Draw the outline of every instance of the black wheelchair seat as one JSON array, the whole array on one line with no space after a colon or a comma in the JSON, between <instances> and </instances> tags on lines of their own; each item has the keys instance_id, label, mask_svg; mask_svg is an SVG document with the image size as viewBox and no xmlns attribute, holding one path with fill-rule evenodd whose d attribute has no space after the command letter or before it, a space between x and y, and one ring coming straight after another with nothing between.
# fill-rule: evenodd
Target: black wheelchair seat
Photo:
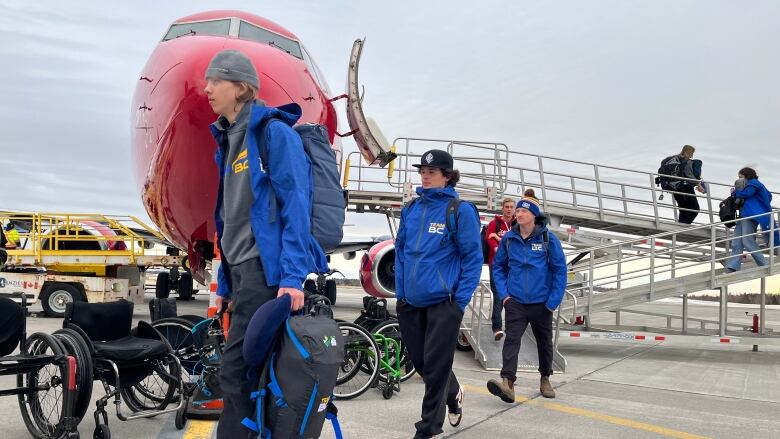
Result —
<instances>
[{"instance_id":1,"label":"black wheelchair seat","mask_svg":"<svg viewBox=\"0 0 780 439\"><path fill-rule=\"evenodd\" d=\"M10 355L16 349L20 342L23 335L25 320L25 313L23 308L11 299L7 297L0 296L0 357Z\"/></svg>"},{"instance_id":2,"label":"black wheelchair seat","mask_svg":"<svg viewBox=\"0 0 780 439\"><path fill-rule=\"evenodd\" d=\"M169 349L168 345L162 341L131 336L127 336L116 340L108 341L93 341L96 356L99 358L106 358L114 361L119 364L135 363L151 357L156 357L168 353Z\"/></svg>"}]
</instances>

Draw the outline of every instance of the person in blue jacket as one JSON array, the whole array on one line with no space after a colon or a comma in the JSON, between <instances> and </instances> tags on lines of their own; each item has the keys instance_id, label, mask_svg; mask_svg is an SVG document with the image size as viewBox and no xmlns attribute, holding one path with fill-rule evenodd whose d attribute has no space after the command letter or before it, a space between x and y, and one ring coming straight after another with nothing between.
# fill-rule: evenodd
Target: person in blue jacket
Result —
<instances>
[{"instance_id":1,"label":"person in blue jacket","mask_svg":"<svg viewBox=\"0 0 780 439\"><path fill-rule=\"evenodd\" d=\"M753 218L748 218L755 215L768 214L772 209L771 205L772 195L758 179L758 175L753 168L745 167L739 171L737 182L733 191L733 195L737 200L741 200L742 205L739 211L739 219L734 228L734 236L731 242L731 256L726 263L726 269L731 272L741 270L741 255L745 249L749 252L758 266L766 265L766 260L756 241L756 234L759 224L762 229L765 242L769 245L771 228L774 223L774 247L780 246L780 237L778 233L777 224L772 221L771 215L764 215Z\"/></svg>"},{"instance_id":2,"label":"person in blue jacket","mask_svg":"<svg viewBox=\"0 0 780 439\"><path fill-rule=\"evenodd\" d=\"M250 395L257 385L248 380L242 352L244 335L253 314L263 303L287 294L291 297L291 310L302 308L304 302L303 283L308 273L328 271L325 255L310 232L310 218L312 189L311 164L299 136L292 128L302 112L296 103L277 108L268 107L256 98L259 82L255 67L246 55L237 50L223 50L214 56L205 72L206 86L204 91L213 110L219 117L210 127L217 144L215 159L219 170L219 186L215 216L219 248L223 259L218 272L217 307L221 309L226 302L232 313L230 335L222 360L220 378L224 407L217 430L217 437L233 439L249 437L255 433L240 424L245 417L254 415ZM261 136L265 137L269 163L261 163L259 148ZM275 194L277 202L275 212L269 212L269 199Z\"/></svg>"},{"instance_id":3,"label":"person in blue jacket","mask_svg":"<svg viewBox=\"0 0 780 439\"><path fill-rule=\"evenodd\" d=\"M552 363L553 353L552 330L552 315L563 299L567 282L567 265L561 244L557 237L547 229L546 221L537 198L523 197L518 201L515 214L516 224L501 240L494 262L494 280L505 310L506 337L502 352L503 365L500 374L501 380L491 380L486 384L489 391L507 403L515 402L514 385L518 363L518 356L522 337L528 325L531 325L538 349L541 395L552 399L556 396L548 377L553 374Z\"/></svg>"},{"instance_id":4,"label":"person in blue jacket","mask_svg":"<svg viewBox=\"0 0 780 439\"><path fill-rule=\"evenodd\" d=\"M424 380L425 388L421 412L421 420L416 423L416 438L428 438L442 433L446 405L449 423L456 428L462 419L463 391L452 370L455 348L464 310L479 282L482 268L482 253L479 214L472 203L459 202L448 223L448 208L458 197L455 187L461 175L453 167L453 157L443 150L431 150L422 155L420 164L412 165L419 168L422 185L415 190L419 196L402 210L400 224L395 243L396 310L403 341L416 370ZM454 225L456 230L449 230L448 224Z\"/></svg>"}]
</instances>

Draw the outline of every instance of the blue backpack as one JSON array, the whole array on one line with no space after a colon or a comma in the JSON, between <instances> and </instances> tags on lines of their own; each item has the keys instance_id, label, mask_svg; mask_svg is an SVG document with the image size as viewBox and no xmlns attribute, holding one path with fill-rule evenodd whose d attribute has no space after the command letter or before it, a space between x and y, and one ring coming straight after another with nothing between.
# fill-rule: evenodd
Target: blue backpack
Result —
<instances>
[{"instance_id":1,"label":"blue backpack","mask_svg":"<svg viewBox=\"0 0 780 439\"><path fill-rule=\"evenodd\" d=\"M342 241L346 207L344 190L340 186L338 166L336 156L329 143L327 129L321 125L309 123L293 127L302 140L303 147L310 160L312 167L312 183L313 187L311 219L311 233L320 245L324 252L328 253L336 249ZM259 143L260 155L264 171L273 172L267 168L268 158L265 129L274 118L270 118L264 121L260 129ZM271 202L269 216L269 221L274 222L276 214L276 196L271 188Z\"/></svg>"}]
</instances>

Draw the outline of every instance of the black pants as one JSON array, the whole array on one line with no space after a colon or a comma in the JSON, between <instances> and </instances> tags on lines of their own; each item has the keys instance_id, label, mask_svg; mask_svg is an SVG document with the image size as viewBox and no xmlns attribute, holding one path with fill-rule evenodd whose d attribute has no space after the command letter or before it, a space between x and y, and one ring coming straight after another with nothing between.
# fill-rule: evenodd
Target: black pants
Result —
<instances>
[{"instance_id":1,"label":"black pants","mask_svg":"<svg viewBox=\"0 0 780 439\"><path fill-rule=\"evenodd\" d=\"M217 433L217 439L255 438L256 434L242 425L241 421L246 417L254 418L254 402L250 400L250 393L256 390L257 382L251 382L247 377L247 369L243 357L243 341L248 324L255 312L261 305L277 296L278 287L270 288L266 284L263 268L259 259L253 259L231 267L231 280L232 286L231 299L234 303L232 312L227 344L224 351L220 375L220 381L223 394L224 408L220 418Z\"/></svg>"},{"instance_id":2,"label":"black pants","mask_svg":"<svg viewBox=\"0 0 780 439\"><path fill-rule=\"evenodd\" d=\"M421 375L425 384L425 391L422 403L421 418L415 425L417 432L414 438L427 438L441 433L445 415L445 402L453 403L457 395L460 386L452 370L454 353L463 313L454 301L447 300L438 304L423 308L416 308L403 301L397 302L397 315L403 339L416 371Z\"/></svg>"},{"instance_id":3,"label":"black pants","mask_svg":"<svg viewBox=\"0 0 780 439\"><path fill-rule=\"evenodd\" d=\"M503 329L502 314L503 306L498 294L495 283L494 279L493 270L492 264L489 268L490 282L490 286L492 293L493 298L492 319L492 323L491 324L493 332L495 332Z\"/></svg>"},{"instance_id":4,"label":"black pants","mask_svg":"<svg viewBox=\"0 0 780 439\"><path fill-rule=\"evenodd\" d=\"M553 374L552 365L553 350L552 335L552 312L547 309L544 303L523 305L511 298L505 303L506 321L506 336L502 353L503 365L500 376L515 381L518 364L518 355L523 335L529 323L533 332L537 345L539 361L539 373L544 376L549 376Z\"/></svg>"},{"instance_id":5,"label":"black pants","mask_svg":"<svg viewBox=\"0 0 780 439\"><path fill-rule=\"evenodd\" d=\"M699 213L700 205L699 207L698 199L694 194L694 188L685 184L678 192L683 192L689 195L675 193L673 196L678 207L678 222L686 224L691 224Z\"/></svg>"}]
</instances>

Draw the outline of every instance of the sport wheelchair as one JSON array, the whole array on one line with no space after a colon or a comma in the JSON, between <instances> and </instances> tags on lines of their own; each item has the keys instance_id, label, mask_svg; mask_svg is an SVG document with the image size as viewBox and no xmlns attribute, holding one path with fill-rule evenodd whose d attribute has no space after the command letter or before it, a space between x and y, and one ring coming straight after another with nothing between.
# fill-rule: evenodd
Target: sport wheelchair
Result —
<instances>
[{"instance_id":1,"label":"sport wheelchair","mask_svg":"<svg viewBox=\"0 0 780 439\"><path fill-rule=\"evenodd\" d=\"M21 307L10 298L0 296L0 375L17 375L17 388L0 390L0 396L17 395L24 423L31 435L37 439L79 439L77 428L78 420L74 415L74 405L77 395L75 374L76 370L76 360L73 356L67 355L64 347L56 338L44 333L35 333L26 338L26 297L21 294ZM19 355L10 356L19 345Z\"/></svg>"},{"instance_id":2,"label":"sport wheelchair","mask_svg":"<svg viewBox=\"0 0 780 439\"><path fill-rule=\"evenodd\" d=\"M94 439L110 438L106 408L109 400L113 398L118 418L123 421L151 417L161 414L176 411L176 428L184 428L187 403L181 377L181 365L165 338L148 323L142 321L132 330L133 303L120 300L115 302L99 303L72 302L67 305L62 328L54 333L79 359L79 364L84 364L78 380L81 386L75 406L77 419L83 417L91 399L91 380L100 380L106 394L97 400L94 415L95 422ZM126 415L121 408L123 400L132 413ZM168 408L169 404L178 401L177 407Z\"/></svg>"}]
</instances>

